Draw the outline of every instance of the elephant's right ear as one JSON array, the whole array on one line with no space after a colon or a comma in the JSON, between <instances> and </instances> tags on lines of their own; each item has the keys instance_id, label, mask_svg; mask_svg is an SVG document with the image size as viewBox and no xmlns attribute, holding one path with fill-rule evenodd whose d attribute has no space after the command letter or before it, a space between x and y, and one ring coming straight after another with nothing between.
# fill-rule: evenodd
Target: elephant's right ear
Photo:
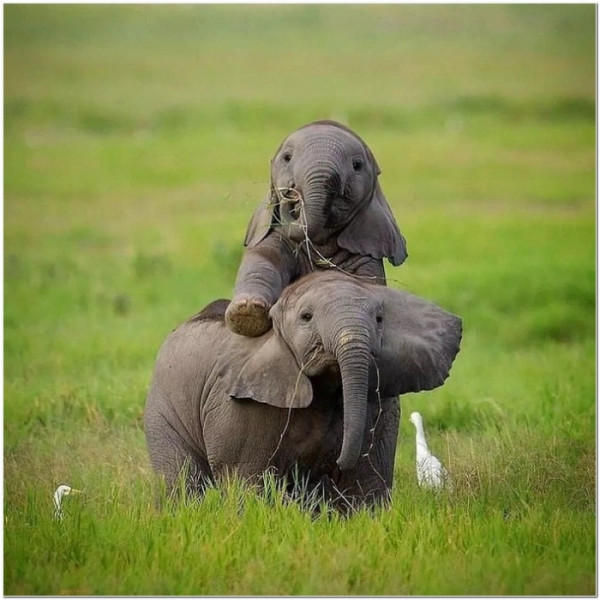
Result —
<instances>
[{"instance_id":1,"label":"elephant's right ear","mask_svg":"<svg viewBox=\"0 0 600 600\"><path fill-rule=\"evenodd\" d=\"M460 318L444 310L433 303L403 291L381 286L372 286L383 300L383 335L381 352L377 362L380 369L380 390L383 396L395 396L400 394L430 390L442 385L448 376L454 360L459 350L462 334L462 322Z\"/></svg>"},{"instance_id":2,"label":"elephant's right ear","mask_svg":"<svg viewBox=\"0 0 600 600\"><path fill-rule=\"evenodd\" d=\"M273 199L273 196L270 192L262 201L252 217L247 229L244 244L247 247L252 248L258 244L270 231L273 224L274 210L276 205Z\"/></svg>"},{"instance_id":3,"label":"elephant's right ear","mask_svg":"<svg viewBox=\"0 0 600 600\"><path fill-rule=\"evenodd\" d=\"M313 398L311 382L307 376L303 374L289 348L276 331L272 330L260 338L255 338L257 342L263 344L250 357L243 366L232 387L229 391L229 396L236 399L249 399L280 408L305 408L311 403Z\"/></svg>"}]
</instances>

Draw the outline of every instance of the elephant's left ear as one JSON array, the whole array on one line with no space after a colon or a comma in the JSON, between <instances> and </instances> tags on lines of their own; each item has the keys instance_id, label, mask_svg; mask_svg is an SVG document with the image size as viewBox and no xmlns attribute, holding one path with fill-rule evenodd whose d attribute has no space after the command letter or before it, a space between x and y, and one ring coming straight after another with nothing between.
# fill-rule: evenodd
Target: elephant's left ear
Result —
<instances>
[{"instance_id":1,"label":"elephant's left ear","mask_svg":"<svg viewBox=\"0 0 600 600\"><path fill-rule=\"evenodd\" d=\"M252 217L248 225L244 242L245 246L252 248L258 244L261 240L265 238L271 229L273 222L275 204L273 203L271 194L268 194L259 205Z\"/></svg>"},{"instance_id":2,"label":"elephant's left ear","mask_svg":"<svg viewBox=\"0 0 600 600\"><path fill-rule=\"evenodd\" d=\"M397 225L389 205L377 181L372 199L351 221L338 237L339 246L353 253L371 257L377 259L388 258L393 265L397 266L403 263L407 256L406 242Z\"/></svg>"},{"instance_id":3,"label":"elephant's left ear","mask_svg":"<svg viewBox=\"0 0 600 600\"><path fill-rule=\"evenodd\" d=\"M229 396L236 399L249 399L280 408L305 408L312 402L313 396L311 382L298 366L294 356L280 336L272 330L260 338L254 338L261 346L250 354L229 391Z\"/></svg>"},{"instance_id":4,"label":"elephant's left ear","mask_svg":"<svg viewBox=\"0 0 600 600\"><path fill-rule=\"evenodd\" d=\"M448 376L454 360L459 350L462 336L462 322L460 318L448 312L431 302L405 292L381 286L370 286L383 300L383 331L382 348L377 361L380 372L380 392L385 396L395 396L401 394L432 389L442 385Z\"/></svg>"}]
</instances>

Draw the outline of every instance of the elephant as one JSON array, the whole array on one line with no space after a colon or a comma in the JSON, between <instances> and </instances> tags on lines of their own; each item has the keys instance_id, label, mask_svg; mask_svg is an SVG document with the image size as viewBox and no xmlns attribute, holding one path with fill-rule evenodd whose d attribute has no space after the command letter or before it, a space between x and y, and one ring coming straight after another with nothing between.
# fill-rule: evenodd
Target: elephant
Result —
<instances>
[{"instance_id":1,"label":"elephant","mask_svg":"<svg viewBox=\"0 0 600 600\"><path fill-rule=\"evenodd\" d=\"M284 480L296 472L313 490L320 489L333 506L371 506L386 502L391 490L400 413L399 394L432 389L443 384L458 352L462 335L462 320L430 302L403 291L363 281L335 271L315 271L288 286L270 310L273 327L262 336L248 337L232 333L224 323L228 300L216 300L171 332L158 353L144 413L145 433L153 470L163 477L169 494L176 488L182 471L188 493L201 497L206 485L214 485L232 473L256 484L267 471Z\"/></svg>"},{"instance_id":2,"label":"elephant","mask_svg":"<svg viewBox=\"0 0 600 600\"><path fill-rule=\"evenodd\" d=\"M248 226L244 242L246 248L237 275L233 299L226 312L226 323L233 332L247 336L260 336L270 328L269 310L289 283L317 269L337 269L369 281L386 284L383 257L398 267L407 257L406 241L400 231L378 181L379 167L372 153L362 139L350 129L333 121L315 121L296 130L282 142L271 161L270 191L254 214Z\"/></svg>"}]
</instances>

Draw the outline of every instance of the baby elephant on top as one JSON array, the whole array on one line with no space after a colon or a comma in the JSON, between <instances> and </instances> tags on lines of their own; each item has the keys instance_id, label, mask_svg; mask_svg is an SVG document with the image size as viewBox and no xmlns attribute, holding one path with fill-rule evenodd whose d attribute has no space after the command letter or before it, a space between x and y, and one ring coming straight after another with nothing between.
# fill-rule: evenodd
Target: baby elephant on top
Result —
<instances>
[{"instance_id":1,"label":"baby elephant on top","mask_svg":"<svg viewBox=\"0 0 600 600\"><path fill-rule=\"evenodd\" d=\"M330 121L316 121L297 130L284 140L271 161L271 180L269 193L252 217L245 238L246 251L238 271L234 297L226 312L226 322L233 332L248 336L260 336L270 328L269 310L289 283L317 269L335 268L368 281L386 284L382 258L387 257L393 265L399 265L407 258L406 245L378 182L379 168L374 156L360 137L343 125Z\"/></svg>"},{"instance_id":2,"label":"baby elephant on top","mask_svg":"<svg viewBox=\"0 0 600 600\"><path fill-rule=\"evenodd\" d=\"M334 505L342 501L353 506L376 503L388 498L392 483L400 410L397 395L435 388L445 381L459 348L462 328L460 319L426 300L385 286L369 284L333 271L310 274L287 287L270 311L274 327L260 338L235 335L224 324L227 300L215 301L171 333L159 351L145 412L145 430L153 467L165 477L168 489L172 489L179 473L185 468L187 489L201 494L204 485L232 472L255 482L268 470L280 476L301 476L313 488L321 489Z\"/></svg>"}]
</instances>

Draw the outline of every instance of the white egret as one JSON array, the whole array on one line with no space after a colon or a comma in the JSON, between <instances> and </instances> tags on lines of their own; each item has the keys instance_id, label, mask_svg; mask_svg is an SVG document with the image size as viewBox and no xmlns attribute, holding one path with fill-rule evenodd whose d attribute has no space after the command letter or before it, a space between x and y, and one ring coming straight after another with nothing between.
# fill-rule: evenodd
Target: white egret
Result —
<instances>
[{"instance_id":1,"label":"white egret","mask_svg":"<svg viewBox=\"0 0 600 600\"><path fill-rule=\"evenodd\" d=\"M412 412L409 421L416 427L416 467L418 484L423 487L434 488L448 487L450 490L452 486L448 472L437 458L429 450L425 437L422 418L419 412Z\"/></svg>"},{"instance_id":2,"label":"white egret","mask_svg":"<svg viewBox=\"0 0 600 600\"><path fill-rule=\"evenodd\" d=\"M63 497L72 494L83 493L79 490L71 487L67 485L60 485L56 490L53 497L55 510L54 511L54 519L61 520L63 515L61 505Z\"/></svg>"}]
</instances>

